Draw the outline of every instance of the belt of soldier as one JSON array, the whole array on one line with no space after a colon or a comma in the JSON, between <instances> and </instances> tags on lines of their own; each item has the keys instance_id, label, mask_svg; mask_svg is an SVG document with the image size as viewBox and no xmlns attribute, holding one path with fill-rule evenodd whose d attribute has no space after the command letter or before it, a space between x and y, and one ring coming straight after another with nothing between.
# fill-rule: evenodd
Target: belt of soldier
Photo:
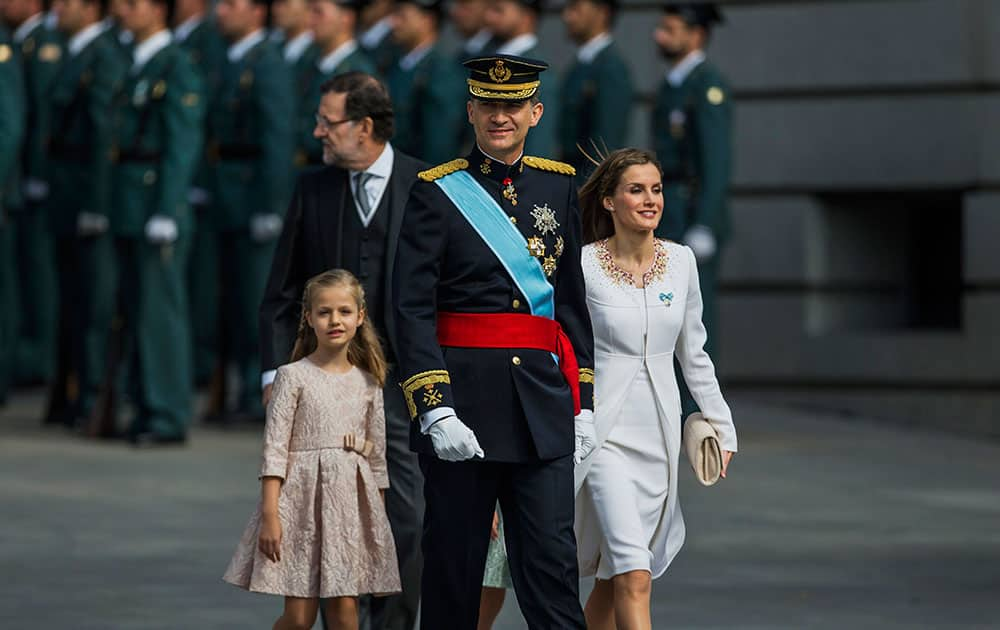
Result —
<instances>
[{"instance_id":1,"label":"belt of soldier","mask_svg":"<svg viewBox=\"0 0 1000 630\"><path fill-rule=\"evenodd\" d=\"M571 342L557 321L533 315L513 313L457 313L439 312L437 322L438 341L441 346L475 348L516 349L534 349L547 351L556 355L559 360L559 367L573 395L575 415L580 413L579 368Z\"/></svg>"},{"instance_id":2,"label":"belt of soldier","mask_svg":"<svg viewBox=\"0 0 1000 630\"><path fill-rule=\"evenodd\" d=\"M157 162L162 158L162 153L158 151L126 150L122 150L117 153L117 163L150 163Z\"/></svg>"},{"instance_id":3,"label":"belt of soldier","mask_svg":"<svg viewBox=\"0 0 1000 630\"><path fill-rule=\"evenodd\" d=\"M249 160L258 158L262 152L260 145L228 144L215 145L210 149L218 160L227 161Z\"/></svg>"}]
</instances>

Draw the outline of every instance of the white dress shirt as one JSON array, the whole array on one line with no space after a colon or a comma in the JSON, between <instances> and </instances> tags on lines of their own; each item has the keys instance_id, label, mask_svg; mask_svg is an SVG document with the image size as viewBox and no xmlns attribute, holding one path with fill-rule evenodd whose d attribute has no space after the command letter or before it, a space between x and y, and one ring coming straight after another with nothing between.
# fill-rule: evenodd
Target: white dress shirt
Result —
<instances>
[{"instance_id":1,"label":"white dress shirt","mask_svg":"<svg viewBox=\"0 0 1000 630\"><path fill-rule=\"evenodd\" d=\"M205 19L203 13L189 18L179 25L174 30L174 37L179 42L184 42L191 34Z\"/></svg>"},{"instance_id":2,"label":"white dress shirt","mask_svg":"<svg viewBox=\"0 0 1000 630\"><path fill-rule=\"evenodd\" d=\"M322 58L317 62L317 66L320 71L325 74L332 74L336 69L344 60L358 49L358 43L356 39L352 39L339 46L327 55Z\"/></svg>"},{"instance_id":3,"label":"white dress shirt","mask_svg":"<svg viewBox=\"0 0 1000 630\"><path fill-rule=\"evenodd\" d=\"M104 25L100 22L96 22L85 28L70 38L67 44L67 51L71 57L75 57L87 47L91 42L102 34L105 30Z\"/></svg>"},{"instance_id":4,"label":"white dress shirt","mask_svg":"<svg viewBox=\"0 0 1000 630\"><path fill-rule=\"evenodd\" d=\"M376 48L392 30L391 16L386 16L374 24L359 37L360 44L365 48L370 50Z\"/></svg>"},{"instance_id":5,"label":"white dress shirt","mask_svg":"<svg viewBox=\"0 0 1000 630\"><path fill-rule=\"evenodd\" d=\"M297 62L312 43L314 38L313 33L307 30L286 43L283 48L283 57L286 63L293 64Z\"/></svg>"},{"instance_id":6,"label":"white dress shirt","mask_svg":"<svg viewBox=\"0 0 1000 630\"><path fill-rule=\"evenodd\" d=\"M694 50L669 69L666 76L668 83L674 87L679 87L696 67L707 58L702 50Z\"/></svg>"},{"instance_id":7,"label":"white dress shirt","mask_svg":"<svg viewBox=\"0 0 1000 630\"><path fill-rule=\"evenodd\" d=\"M410 71L422 61L430 51L433 45L434 44L427 44L414 49L402 57L399 62L400 68L407 72Z\"/></svg>"},{"instance_id":8,"label":"white dress shirt","mask_svg":"<svg viewBox=\"0 0 1000 630\"><path fill-rule=\"evenodd\" d=\"M44 13L38 13L25 20L13 33L13 41L18 44L22 44L34 28L43 22L45 18Z\"/></svg>"},{"instance_id":9,"label":"white dress shirt","mask_svg":"<svg viewBox=\"0 0 1000 630\"><path fill-rule=\"evenodd\" d=\"M258 29L230 46L227 51L227 59L233 63L239 62L250 50L258 44L266 39L266 32L262 29Z\"/></svg>"},{"instance_id":10,"label":"white dress shirt","mask_svg":"<svg viewBox=\"0 0 1000 630\"><path fill-rule=\"evenodd\" d=\"M533 33L527 33L518 36L505 43L498 48L497 54L520 56L538 44L538 37Z\"/></svg>"},{"instance_id":11,"label":"white dress shirt","mask_svg":"<svg viewBox=\"0 0 1000 630\"><path fill-rule=\"evenodd\" d=\"M138 74L146 64L151 59L164 48L170 44L172 40L172 36L169 30L165 29L158 32L142 42L137 44L133 52L133 64L130 71L133 75Z\"/></svg>"},{"instance_id":12,"label":"white dress shirt","mask_svg":"<svg viewBox=\"0 0 1000 630\"><path fill-rule=\"evenodd\" d=\"M610 33L605 32L596 36L580 47L577 52L577 59L580 63L587 64L592 63L597 56L614 41Z\"/></svg>"}]
</instances>

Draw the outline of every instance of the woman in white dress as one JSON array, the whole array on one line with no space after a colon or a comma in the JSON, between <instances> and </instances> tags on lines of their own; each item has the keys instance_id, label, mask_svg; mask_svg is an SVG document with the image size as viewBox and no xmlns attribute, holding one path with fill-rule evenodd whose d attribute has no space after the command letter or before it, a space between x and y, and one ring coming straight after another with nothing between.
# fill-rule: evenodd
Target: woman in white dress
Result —
<instances>
[{"instance_id":1,"label":"woman in white dress","mask_svg":"<svg viewBox=\"0 0 1000 630\"><path fill-rule=\"evenodd\" d=\"M577 467L576 528L581 576L596 576L597 581L585 607L588 630L634 630L651 628L650 607L651 581L663 574L683 543L685 529L676 493L681 437L681 404L674 368L675 356L693 397L717 433L723 453L723 478L738 444L730 410L722 396L711 360L703 348L706 338L697 268L690 248L653 236L663 211L661 170L652 153L635 149L614 151L601 163L579 192L585 243L582 260L595 339L595 419L598 448Z\"/></svg>"}]
</instances>

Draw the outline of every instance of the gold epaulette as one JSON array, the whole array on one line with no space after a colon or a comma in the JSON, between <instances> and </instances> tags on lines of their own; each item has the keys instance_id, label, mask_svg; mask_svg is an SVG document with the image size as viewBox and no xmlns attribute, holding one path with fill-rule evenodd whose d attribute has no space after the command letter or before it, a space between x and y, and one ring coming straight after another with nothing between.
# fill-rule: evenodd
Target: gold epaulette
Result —
<instances>
[{"instance_id":1,"label":"gold epaulette","mask_svg":"<svg viewBox=\"0 0 1000 630\"><path fill-rule=\"evenodd\" d=\"M466 159L460 158L439 165L427 170L418 173L418 178L424 181L430 182L460 170L466 169L469 165Z\"/></svg>"},{"instance_id":2,"label":"gold epaulette","mask_svg":"<svg viewBox=\"0 0 1000 630\"><path fill-rule=\"evenodd\" d=\"M532 156L525 156L522 161L526 165L536 169L553 172L560 174L572 176L576 174L575 168L568 164L550 159Z\"/></svg>"}]
</instances>

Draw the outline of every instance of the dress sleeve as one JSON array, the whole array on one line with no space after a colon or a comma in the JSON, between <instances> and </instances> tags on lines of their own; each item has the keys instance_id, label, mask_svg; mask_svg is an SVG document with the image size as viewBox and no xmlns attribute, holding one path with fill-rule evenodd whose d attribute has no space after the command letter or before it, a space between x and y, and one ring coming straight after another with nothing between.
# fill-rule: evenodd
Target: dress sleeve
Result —
<instances>
[{"instance_id":1,"label":"dress sleeve","mask_svg":"<svg viewBox=\"0 0 1000 630\"><path fill-rule=\"evenodd\" d=\"M278 369L273 386L272 397L267 408L267 413L261 471L259 477L272 476L284 479L286 475L289 448L301 386L290 375L286 366Z\"/></svg>"},{"instance_id":2,"label":"dress sleeve","mask_svg":"<svg viewBox=\"0 0 1000 630\"><path fill-rule=\"evenodd\" d=\"M719 436L721 449L737 452L737 438L731 412L721 393L713 362L704 348L707 335L702 319L703 308L697 266L693 252L690 248L684 246L683 251L688 259L689 276L684 320L676 344L675 353L682 369L683 376L690 392L705 418L712 424Z\"/></svg>"},{"instance_id":3,"label":"dress sleeve","mask_svg":"<svg viewBox=\"0 0 1000 630\"><path fill-rule=\"evenodd\" d=\"M372 401L368 408L367 427L367 440L373 444L373 449L368 458L369 464L379 489L387 489L390 485L387 471L386 452L386 435L383 393L381 387L375 386Z\"/></svg>"}]
</instances>

